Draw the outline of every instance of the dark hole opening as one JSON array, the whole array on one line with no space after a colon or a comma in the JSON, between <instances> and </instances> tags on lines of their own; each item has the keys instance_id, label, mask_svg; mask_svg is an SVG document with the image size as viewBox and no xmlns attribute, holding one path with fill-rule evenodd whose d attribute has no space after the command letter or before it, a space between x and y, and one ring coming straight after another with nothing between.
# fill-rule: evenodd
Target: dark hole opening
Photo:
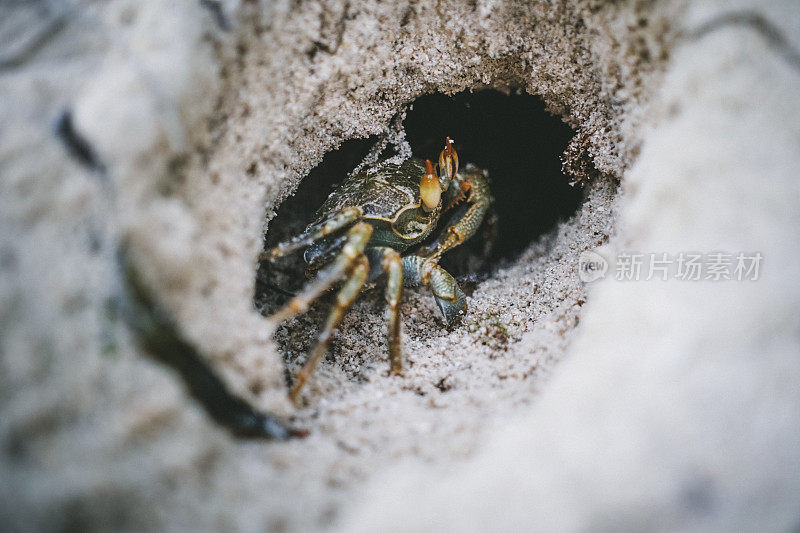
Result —
<instances>
[{"instance_id":1,"label":"dark hole opening","mask_svg":"<svg viewBox=\"0 0 800 533\"><path fill-rule=\"evenodd\" d=\"M496 91L482 91L474 93L463 92L450 97L440 94L427 95L415 101L404 123L413 154L434 159L443 144L442 140L448 135L454 140L461 164L470 162L489 172L497 221L497 238L490 255L488 267L502 259L512 259L538 237L552 229L558 221L575 213L581 202L581 190L569 185L569 179L562 174L560 158L574 132L558 118L547 113L540 98L527 94L506 95ZM460 265L452 265L457 272Z\"/></svg>"},{"instance_id":2,"label":"dark hole opening","mask_svg":"<svg viewBox=\"0 0 800 533\"><path fill-rule=\"evenodd\" d=\"M560 158L574 132L558 118L548 114L539 98L528 94L510 95L490 90L477 92L464 92L451 96L432 94L417 99L409 109L404 125L414 156L435 160L447 135L454 139L461 164L473 163L489 172L497 222L497 238L487 255L481 231L464 245L447 254L441 262L456 278L490 272L495 266L513 258L540 236L551 230L559 221L575 213L581 202L581 189L569 185L569 179L562 174ZM360 163L378 139L371 138L347 141L338 149L327 154L322 161L300 184L295 194L281 205L275 218L271 221L265 244L268 248L299 232L313 219L316 211L337 184ZM267 315L287 300L280 292L296 292L304 283L302 254L296 254L273 265L262 264L257 277L256 304Z\"/></svg>"}]
</instances>

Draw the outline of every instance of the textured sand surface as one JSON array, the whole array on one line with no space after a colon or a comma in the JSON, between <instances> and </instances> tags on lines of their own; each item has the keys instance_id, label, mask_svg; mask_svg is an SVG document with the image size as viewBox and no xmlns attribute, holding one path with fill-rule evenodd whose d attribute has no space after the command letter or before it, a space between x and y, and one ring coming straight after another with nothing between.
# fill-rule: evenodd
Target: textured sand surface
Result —
<instances>
[{"instance_id":1,"label":"textured sand surface","mask_svg":"<svg viewBox=\"0 0 800 533\"><path fill-rule=\"evenodd\" d=\"M431 525L454 530L541 528L547 530L623 529L790 530L800 524L800 381L797 264L798 189L800 12L794 3L739 3L458 2L179 2L121 1L106 3L11 2L0 7L0 136L0 519L12 530L77 528L291 530L319 528L421 530ZM348 139L388 134L393 120L419 95L486 89L535 93L577 133L566 154L568 168L592 170L578 211L475 287L462 325L445 329L426 289L405 292L404 344L409 363L403 377L387 376L382 299L375 290L355 304L299 408L286 401L284 370L296 371L325 309L320 307L274 331L253 306L256 260L274 212L324 156ZM115 252L124 241L148 282L185 334L237 394L310 430L308 438L277 443L237 440L207 417L175 373L141 352L125 323L111 311L120 291ZM579 253L602 245L602 252L761 251L766 262L759 282L580 282L576 270Z\"/></svg>"}]
</instances>

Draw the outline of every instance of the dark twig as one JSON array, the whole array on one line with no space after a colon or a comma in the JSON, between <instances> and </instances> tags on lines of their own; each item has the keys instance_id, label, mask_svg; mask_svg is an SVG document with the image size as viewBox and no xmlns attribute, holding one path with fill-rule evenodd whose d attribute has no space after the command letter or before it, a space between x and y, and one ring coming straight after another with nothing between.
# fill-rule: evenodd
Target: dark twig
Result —
<instances>
[{"instance_id":1,"label":"dark twig","mask_svg":"<svg viewBox=\"0 0 800 533\"><path fill-rule=\"evenodd\" d=\"M104 174L105 167L88 140L77 131L74 126L72 113L70 109L64 109L56 120L55 129L56 135L62 142L68 151L76 160L89 169Z\"/></svg>"},{"instance_id":2,"label":"dark twig","mask_svg":"<svg viewBox=\"0 0 800 533\"><path fill-rule=\"evenodd\" d=\"M191 394L203 405L210 416L237 436L283 440L288 438L306 436L306 432L291 428L276 415L257 411L248 403L232 394L225 384L209 366L194 345L184 338L175 322L159 304L149 288L142 279L124 245L119 251L118 258L124 287L123 308L125 318L135 333L142 347L158 360L176 370L183 378Z\"/></svg>"},{"instance_id":3,"label":"dark twig","mask_svg":"<svg viewBox=\"0 0 800 533\"><path fill-rule=\"evenodd\" d=\"M791 44L782 31L760 13L749 11L740 11L720 15L702 24L698 27L684 33L684 36L690 39L699 39L721 28L729 26L739 26L749 28L755 31L765 39L769 46L779 53L786 61L796 69L800 69L800 53Z\"/></svg>"}]
</instances>

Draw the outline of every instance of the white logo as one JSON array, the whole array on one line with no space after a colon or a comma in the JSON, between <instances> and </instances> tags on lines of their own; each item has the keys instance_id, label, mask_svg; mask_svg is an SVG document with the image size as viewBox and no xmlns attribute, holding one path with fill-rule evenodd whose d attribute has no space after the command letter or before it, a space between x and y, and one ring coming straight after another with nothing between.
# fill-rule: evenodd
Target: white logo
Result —
<instances>
[{"instance_id":1,"label":"white logo","mask_svg":"<svg viewBox=\"0 0 800 533\"><path fill-rule=\"evenodd\" d=\"M608 263L604 257L593 251L587 251L581 253L579 258L578 271L579 277L584 283L589 283L604 277L609 267Z\"/></svg>"}]
</instances>

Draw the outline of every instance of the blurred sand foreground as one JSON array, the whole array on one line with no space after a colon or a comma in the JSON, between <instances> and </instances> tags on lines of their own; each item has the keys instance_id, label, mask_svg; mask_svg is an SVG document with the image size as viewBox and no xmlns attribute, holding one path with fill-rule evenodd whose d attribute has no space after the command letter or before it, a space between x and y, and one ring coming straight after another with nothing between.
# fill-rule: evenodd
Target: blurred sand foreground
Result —
<instances>
[{"instance_id":1,"label":"blurred sand foreground","mask_svg":"<svg viewBox=\"0 0 800 533\"><path fill-rule=\"evenodd\" d=\"M800 5L796 2L512 2L293 2L185 1L41 2L0 4L0 523L3 530L119 529L308 530L631 530L788 531L800 528L800 284L796 280L800 261ZM387 376L381 298L361 300L344 322L331 358L322 365L307 393L307 407L296 411L285 398L284 364L267 325L253 307L254 275L266 222L304 176L343 141L388 132L393 117L421 94L486 88L536 93L577 132L566 157L589 157L599 173L585 188L586 199L577 213L475 289L461 327L445 330L427 290L407 291L403 308L408 369L403 377ZM115 250L124 241L159 300L236 394L311 431L308 438L275 443L235 438L207 417L176 374L138 349L132 331L108 309L119 295ZM587 286L577 276L578 255L602 245L602 253L760 252L764 259L758 281L616 281L612 275Z\"/></svg>"}]
</instances>

